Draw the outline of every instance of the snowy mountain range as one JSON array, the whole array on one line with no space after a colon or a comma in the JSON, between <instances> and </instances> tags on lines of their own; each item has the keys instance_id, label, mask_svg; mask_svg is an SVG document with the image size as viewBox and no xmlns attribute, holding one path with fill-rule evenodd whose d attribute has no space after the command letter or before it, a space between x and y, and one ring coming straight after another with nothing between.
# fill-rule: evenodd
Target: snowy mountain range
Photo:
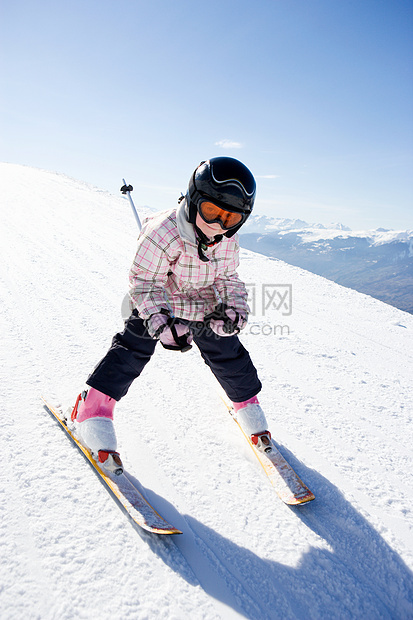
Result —
<instances>
[{"instance_id":1,"label":"snowy mountain range","mask_svg":"<svg viewBox=\"0 0 413 620\"><path fill-rule=\"evenodd\" d=\"M72 620L83 618L146 620L200 620L403 619L413 618L413 475L411 465L413 437L412 411L413 315L282 261L242 249L240 275L248 285L253 312L240 340L250 351L264 386L260 397L275 443L316 496L315 502L295 509L281 503L215 391L216 383L195 347L183 354L158 348L151 362L115 409L115 422L123 464L149 501L184 534L166 540L136 529L42 405L40 395L65 406L73 403L91 370L107 350L114 332L123 329L122 308L138 232L127 199L59 174L10 164L0 164L0 323L1 327L0 378L2 389L0 495L0 617L9 620Z\"/></svg>"},{"instance_id":2,"label":"snowy mountain range","mask_svg":"<svg viewBox=\"0 0 413 620\"><path fill-rule=\"evenodd\" d=\"M320 224L309 224L303 221L252 215L241 231L240 240L242 247L269 256L275 257L297 266L374 297L413 314L413 231L396 231L380 229L369 231L354 231L341 224L332 224L326 227Z\"/></svg>"}]
</instances>

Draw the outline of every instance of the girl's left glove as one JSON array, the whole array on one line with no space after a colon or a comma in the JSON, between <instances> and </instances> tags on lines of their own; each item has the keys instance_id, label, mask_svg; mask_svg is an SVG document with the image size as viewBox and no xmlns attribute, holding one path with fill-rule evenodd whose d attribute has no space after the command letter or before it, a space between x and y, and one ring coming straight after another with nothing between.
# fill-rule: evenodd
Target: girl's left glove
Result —
<instances>
[{"instance_id":1,"label":"girl's left glove","mask_svg":"<svg viewBox=\"0 0 413 620\"><path fill-rule=\"evenodd\" d=\"M234 307L229 307L224 303L220 303L213 312L206 316L204 320L217 335L224 337L231 336L240 332L247 324L247 317L238 312Z\"/></svg>"}]
</instances>

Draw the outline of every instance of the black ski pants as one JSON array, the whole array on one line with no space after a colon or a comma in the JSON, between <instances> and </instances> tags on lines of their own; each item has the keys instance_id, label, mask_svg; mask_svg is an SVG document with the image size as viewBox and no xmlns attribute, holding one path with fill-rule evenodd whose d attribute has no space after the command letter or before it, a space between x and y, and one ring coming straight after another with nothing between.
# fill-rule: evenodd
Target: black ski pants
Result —
<instances>
[{"instance_id":1,"label":"black ski pants","mask_svg":"<svg viewBox=\"0 0 413 620\"><path fill-rule=\"evenodd\" d=\"M118 401L126 394L134 379L138 377L153 354L158 341L149 336L143 320L135 309L132 314L126 322L124 330L114 336L111 346L104 358L101 360L87 380L87 384ZM231 401L236 402L242 402L251 398L259 392L262 386L249 354L236 335L221 338L203 323L183 321L189 325L193 334L195 343L198 347L202 357L213 373Z\"/></svg>"}]
</instances>

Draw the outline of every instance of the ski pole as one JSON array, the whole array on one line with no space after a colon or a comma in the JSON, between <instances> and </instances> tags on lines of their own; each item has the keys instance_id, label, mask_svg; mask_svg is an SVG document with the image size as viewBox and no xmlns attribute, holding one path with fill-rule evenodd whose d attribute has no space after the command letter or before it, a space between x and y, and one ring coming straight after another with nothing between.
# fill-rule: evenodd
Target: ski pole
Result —
<instances>
[{"instance_id":1,"label":"ski pole","mask_svg":"<svg viewBox=\"0 0 413 620\"><path fill-rule=\"evenodd\" d=\"M125 179L122 179L124 184L120 190L124 195L126 194L128 198L134 215L140 232L142 225L140 219L135 206L130 192L134 190L132 185L127 185ZM167 307L172 317L174 317L174 313L167 297L167 292L163 289L164 296Z\"/></svg>"},{"instance_id":2,"label":"ski pole","mask_svg":"<svg viewBox=\"0 0 413 620\"><path fill-rule=\"evenodd\" d=\"M130 192L134 190L132 185L127 185L125 179L122 179L124 184L121 188L120 190L124 195L126 194L128 198L135 218L138 226L140 232L142 226L141 223L139 216L136 209Z\"/></svg>"}]
</instances>

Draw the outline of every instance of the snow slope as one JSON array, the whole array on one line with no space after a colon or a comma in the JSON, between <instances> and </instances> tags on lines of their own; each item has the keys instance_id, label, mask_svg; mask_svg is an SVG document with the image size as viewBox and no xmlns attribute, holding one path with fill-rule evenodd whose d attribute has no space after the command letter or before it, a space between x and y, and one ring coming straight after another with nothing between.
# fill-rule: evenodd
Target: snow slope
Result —
<instances>
[{"instance_id":1,"label":"snow slope","mask_svg":"<svg viewBox=\"0 0 413 620\"><path fill-rule=\"evenodd\" d=\"M216 395L213 383L195 348L185 355L158 348L151 363L117 407L116 420L122 457L129 473L138 478L147 497L184 535L167 539L151 536L133 526L39 402L40 393L70 403L107 348L114 332L122 328L121 305L136 244L136 226L126 199L57 174L9 164L0 164L1 237L1 375L3 410L0 420L2 455L0 494L0 617L9 619L146 618L188 619L369 618L413 618L412 405L413 317L383 303L276 260L242 250L241 274L249 286L254 313L242 339L250 350L264 385L260 398L277 444L318 498L302 508L287 508L277 497Z\"/></svg>"}]
</instances>

